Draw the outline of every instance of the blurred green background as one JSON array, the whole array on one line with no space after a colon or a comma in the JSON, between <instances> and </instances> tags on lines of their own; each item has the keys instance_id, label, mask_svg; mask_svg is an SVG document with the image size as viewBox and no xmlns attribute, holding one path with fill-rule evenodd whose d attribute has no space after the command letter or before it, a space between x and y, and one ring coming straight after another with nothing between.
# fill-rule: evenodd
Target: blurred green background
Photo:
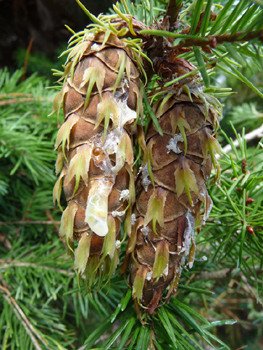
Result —
<instances>
[{"instance_id":1,"label":"blurred green background","mask_svg":"<svg viewBox=\"0 0 263 350\"><path fill-rule=\"evenodd\" d=\"M37 71L38 73L52 79L51 68L61 67L64 59L58 61L57 57L66 48L68 39L72 35L65 27L65 23L75 31L80 31L89 23L89 19L79 7L74 0L0 0L0 68L9 67L9 71L13 71L24 66L27 49L29 53L27 64L27 76ZM83 0L83 3L95 16L102 12L106 12L113 2L110 0L99 0L95 1L89 0Z\"/></svg>"}]
</instances>

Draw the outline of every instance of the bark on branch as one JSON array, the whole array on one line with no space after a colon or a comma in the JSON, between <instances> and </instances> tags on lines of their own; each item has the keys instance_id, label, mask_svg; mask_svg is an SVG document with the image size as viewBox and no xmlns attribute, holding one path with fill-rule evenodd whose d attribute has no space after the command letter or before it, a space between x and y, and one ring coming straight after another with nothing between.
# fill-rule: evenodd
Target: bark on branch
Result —
<instances>
[{"instance_id":1,"label":"bark on branch","mask_svg":"<svg viewBox=\"0 0 263 350\"><path fill-rule=\"evenodd\" d=\"M237 33L233 35L227 34L215 36L207 36L208 41L205 41L197 38L195 39L184 39L184 43L178 45L176 48L188 47L197 46L202 46L200 47L209 46L215 49L218 44L222 44L224 42L234 43L235 42L243 42L250 41L256 38L262 38L263 36L263 29L259 31L252 31L246 34L245 33L244 31L238 32Z\"/></svg>"},{"instance_id":2,"label":"bark on branch","mask_svg":"<svg viewBox=\"0 0 263 350\"><path fill-rule=\"evenodd\" d=\"M4 293L3 297L8 303L19 320L22 324L25 330L31 339L36 349L41 350L42 348L37 340L37 338L44 344L47 349L51 350L48 346L46 341L36 330L30 322L29 320L14 298L12 297L10 292L7 288L2 285L0 285L0 290Z\"/></svg>"},{"instance_id":3,"label":"bark on branch","mask_svg":"<svg viewBox=\"0 0 263 350\"><path fill-rule=\"evenodd\" d=\"M259 138L259 139L263 137L263 123L260 127L245 135L244 134L244 138L247 142L257 138ZM228 153L232 150L232 146L229 144L222 148L222 150L224 153ZM233 140L233 145L238 148L239 146L239 142L240 141L236 140L234 142ZM216 155L217 158L220 158L220 155Z\"/></svg>"}]
</instances>

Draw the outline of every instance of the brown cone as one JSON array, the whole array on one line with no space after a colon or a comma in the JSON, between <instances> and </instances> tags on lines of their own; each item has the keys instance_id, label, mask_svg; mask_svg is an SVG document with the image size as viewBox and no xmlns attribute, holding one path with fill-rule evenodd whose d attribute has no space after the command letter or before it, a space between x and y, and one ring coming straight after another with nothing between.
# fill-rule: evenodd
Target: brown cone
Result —
<instances>
[{"instance_id":1,"label":"brown cone","mask_svg":"<svg viewBox=\"0 0 263 350\"><path fill-rule=\"evenodd\" d=\"M92 32L84 36L83 40L73 48L69 57L69 62L65 70L69 72L62 89L55 103L63 104L64 114L64 122L59 130L56 145L58 149L57 171L60 175L54 189L54 198L60 206L60 195L62 188L62 182L67 201L67 208L63 211L60 236L69 251L74 257L74 267L79 275L88 276L87 283L90 288L98 276L100 278L104 275L112 276L118 263L118 249L120 245L120 225L125 216L128 205L134 203L134 179L132 170L133 158L133 144L131 132L136 133L133 127L142 108L141 104L139 72L131 50L125 42L112 33L108 36L103 32ZM75 250L74 246L74 239L78 244Z\"/></svg>"},{"instance_id":2,"label":"brown cone","mask_svg":"<svg viewBox=\"0 0 263 350\"><path fill-rule=\"evenodd\" d=\"M195 227L205 223L212 206L212 202L207 192L206 185L209 179L213 162L219 175L219 171L214 156L214 150L218 151L218 143L212 135L217 126L218 118L214 108L207 101L195 75L185 82L186 87L182 86L173 86L168 92L164 91L163 95L153 107L163 132L163 137L159 134L153 123L150 124L146 137L145 155L137 185L138 189L138 195L134 211L136 220L127 248L127 256L132 256L131 279L133 286L133 296L146 312L152 314L165 296L167 302L175 292L177 288L181 271L182 257L189 257L188 264L191 269L193 264L195 247L194 234ZM180 59L166 67L164 62L159 72L160 76L169 69L176 76L180 75L195 68L189 63ZM164 74L163 83L167 79ZM167 92L170 96L167 100Z\"/></svg>"}]
</instances>

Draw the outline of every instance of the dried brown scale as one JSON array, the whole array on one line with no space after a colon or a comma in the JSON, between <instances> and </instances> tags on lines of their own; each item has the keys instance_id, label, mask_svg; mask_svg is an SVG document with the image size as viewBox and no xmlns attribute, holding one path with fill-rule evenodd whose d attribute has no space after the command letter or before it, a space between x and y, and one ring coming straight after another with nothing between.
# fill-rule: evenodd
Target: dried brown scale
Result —
<instances>
[{"instance_id":1,"label":"dried brown scale","mask_svg":"<svg viewBox=\"0 0 263 350\"><path fill-rule=\"evenodd\" d=\"M134 211L137 220L133 228L131 237L128 243L127 256L132 256L131 263L131 282L133 286L133 296L145 311L152 314L158 306L165 294L167 300L174 294L178 286L183 255L189 256L189 267L191 267L194 259L194 231L195 225L199 225L208 218L212 203L206 189L206 184L210 176L212 165L214 149L218 150L215 138L211 135L218 125L218 115L212 106L205 105L204 96L196 77L186 80L190 95L182 91L182 85L170 88L171 98L164 100L167 96L165 92L153 107L164 135L160 135L152 122L147 130L145 154L150 158L151 169L147 168L147 163L144 159L137 183L138 194ZM160 66L159 74L165 83L167 76L167 71L171 70L173 74L181 75L195 68L181 59L166 66L164 61ZM153 177L154 187L150 182L150 169ZM203 217L201 220L201 208L203 204ZM160 74L164 71L164 77ZM167 294L163 293L167 288Z\"/></svg>"},{"instance_id":2,"label":"dried brown scale","mask_svg":"<svg viewBox=\"0 0 263 350\"><path fill-rule=\"evenodd\" d=\"M132 136L136 131L133 127L138 115L141 111L140 86L139 73L136 62L133 58L133 53L126 43L111 33L104 44L105 34L103 33L89 34L80 44L73 48L68 65L71 72L64 85L60 96L63 103L64 117L64 123L58 133L56 145L58 149L57 172L60 176L54 189L54 199L59 202L62 183L67 202L67 207L63 213L60 236L71 254L74 249L74 240L78 242L78 246L75 250L75 268L79 274L88 276L87 283L90 288L97 279L93 271L98 271L98 277L105 275L111 276L114 272L118 261L118 240L120 240L120 225L124 218L128 205L133 203L134 199Z\"/></svg>"}]
</instances>

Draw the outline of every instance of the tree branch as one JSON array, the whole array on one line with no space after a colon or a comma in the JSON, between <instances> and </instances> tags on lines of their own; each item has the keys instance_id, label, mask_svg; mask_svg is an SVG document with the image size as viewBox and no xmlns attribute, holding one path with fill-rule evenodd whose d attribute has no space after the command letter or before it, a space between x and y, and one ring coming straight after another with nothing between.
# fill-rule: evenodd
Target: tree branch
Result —
<instances>
[{"instance_id":1,"label":"tree branch","mask_svg":"<svg viewBox=\"0 0 263 350\"><path fill-rule=\"evenodd\" d=\"M173 24L176 20L179 14L180 10L182 6L182 1L174 0L169 0L169 2L166 13L166 16L169 16L171 20L170 19L170 24Z\"/></svg>"},{"instance_id":2,"label":"tree branch","mask_svg":"<svg viewBox=\"0 0 263 350\"><path fill-rule=\"evenodd\" d=\"M243 42L250 41L254 39L260 37L260 39L263 35L263 28L262 30L255 32L257 31L252 31L248 33L247 32L246 36L244 31L238 32L237 33L233 35L227 34L216 36L210 36L204 37L209 40L204 42L204 38L201 39L195 38L197 39L184 39L184 43L178 45L176 48L188 47L197 46L210 46L215 49L218 44L222 44L224 42L234 43L235 42Z\"/></svg>"},{"instance_id":3,"label":"tree branch","mask_svg":"<svg viewBox=\"0 0 263 350\"><path fill-rule=\"evenodd\" d=\"M13 311L21 322L34 345L36 349L41 350L42 350L42 348L38 342L36 338L37 337L47 348L47 349L51 350L47 345L47 343L45 339L41 336L38 333L32 325L22 310L11 295L10 291L5 287L1 285L0 286L0 290L1 290L5 293L3 297L8 303L13 310Z\"/></svg>"},{"instance_id":4,"label":"tree branch","mask_svg":"<svg viewBox=\"0 0 263 350\"><path fill-rule=\"evenodd\" d=\"M53 223L56 229L58 234L59 234L59 226L58 224L54 219L50 211L49 210L45 210L45 212L48 217Z\"/></svg>"},{"instance_id":5,"label":"tree branch","mask_svg":"<svg viewBox=\"0 0 263 350\"><path fill-rule=\"evenodd\" d=\"M230 275L229 277L233 277L231 274L233 272L232 269L233 268L222 268L224 269L213 271L203 271L199 274L196 274L195 279L199 280L200 279L210 280L215 279L226 279L228 276L229 273ZM234 277L237 278L235 277L239 277L243 279L244 275L242 271L239 271ZM255 269L256 271L260 271L260 266L256 266ZM262 282L261 280L260 282Z\"/></svg>"},{"instance_id":6,"label":"tree branch","mask_svg":"<svg viewBox=\"0 0 263 350\"><path fill-rule=\"evenodd\" d=\"M0 266L1 269L6 269L12 267L23 267L38 268L46 270L51 270L55 272L69 276L75 275L75 273L74 272L63 269L60 269L47 266L43 265L39 265L29 262L28 263L24 262L16 261L12 260L5 263L4 264L4 260L0 260L1 265ZM71 259L70 256L69 259Z\"/></svg>"},{"instance_id":7,"label":"tree branch","mask_svg":"<svg viewBox=\"0 0 263 350\"><path fill-rule=\"evenodd\" d=\"M14 221L4 222L0 222L0 225L6 226L11 225L17 225L34 224L40 224L49 225L60 224L61 222L62 221L57 221L49 220L45 221L41 220L22 220L18 221Z\"/></svg>"},{"instance_id":8,"label":"tree branch","mask_svg":"<svg viewBox=\"0 0 263 350\"><path fill-rule=\"evenodd\" d=\"M247 142L257 138L262 138L263 136L263 123L260 127L245 135L244 134L244 138ZM232 150L232 146L229 144L224 147L223 148L222 150L224 153L228 153ZM236 140L234 141L233 142L234 146L238 148L239 146L239 142L240 141ZM220 158L220 155L216 155L216 158Z\"/></svg>"}]
</instances>

